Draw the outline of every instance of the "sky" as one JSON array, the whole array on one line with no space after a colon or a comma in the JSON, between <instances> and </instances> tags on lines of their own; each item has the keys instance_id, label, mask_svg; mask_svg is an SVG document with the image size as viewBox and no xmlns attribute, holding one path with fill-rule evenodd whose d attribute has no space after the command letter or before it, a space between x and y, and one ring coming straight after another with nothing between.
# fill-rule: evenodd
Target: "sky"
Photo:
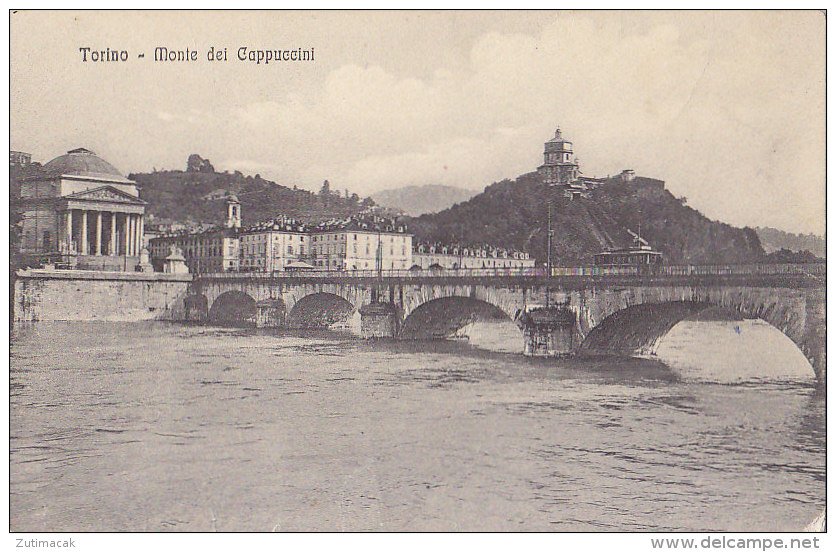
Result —
<instances>
[{"instance_id":1,"label":"sky","mask_svg":"<svg viewBox=\"0 0 836 552\"><path fill-rule=\"evenodd\" d=\"M773 226L787 231L825 233L825 17L816 11L682 12L647 11L381 12L16 12L10 16L10 148L32 153L42 163L78 146L90 148L125 173L184 168L190 153L210 159L217 170L238 170L314 191L328 178L332 188L365 194L409 185L442 184L482 191L490 183L532 171L542 163L543 144L559 128L573 142L584 176L608 176L629 168L637 174L665 180L669 191L709 217L740 226ZM256 64L237 60L239 47L265 50L314 48L314 62ZM83 62L80 47L128 51L126 62ZM196 62L154 62L155 47L198 51ZM227 48L227 62L209 62L208 48Z\"/></svg>"}]
</instances>

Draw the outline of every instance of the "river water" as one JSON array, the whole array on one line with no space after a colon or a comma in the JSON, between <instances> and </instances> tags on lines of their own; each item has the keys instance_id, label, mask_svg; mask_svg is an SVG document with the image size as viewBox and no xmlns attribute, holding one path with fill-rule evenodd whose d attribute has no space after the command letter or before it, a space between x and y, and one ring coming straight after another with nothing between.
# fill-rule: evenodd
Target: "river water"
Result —
<instances>
[{"instance_id":1,"label":"river water","mask_svg":"<svg viewBox=\"0 0 836 552\"><path fill-rule=\"evenodd\" d=\"M602 358L558 360L522 358L520 333L511 325L479 324L469 329L470 340L439 342L365 342L350 333L228 329L153 322L125 323L65 322L15 328L11 340L10 479L12 531L132 531L483 530L610 531L799 530L823 509L825 493L825 398L815 392L812 370L795 345L763 322L692 322L679 324L658 347L659 360Z\"/></svg>"}]
</instances>

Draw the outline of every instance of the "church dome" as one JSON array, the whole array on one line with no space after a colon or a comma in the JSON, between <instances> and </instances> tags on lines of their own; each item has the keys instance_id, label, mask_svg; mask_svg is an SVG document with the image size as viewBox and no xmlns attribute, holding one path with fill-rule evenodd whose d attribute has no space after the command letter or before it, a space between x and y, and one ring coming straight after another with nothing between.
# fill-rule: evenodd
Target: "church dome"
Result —
<instances>
[{"instance_id":1,"label":"church dome","mask_svg":"<svg viewBox=\"0 0 836 552\"><path fill-rule=\"evenodd\" d=\"M93 151L83 148L78 148L69 151L65 154L50 161L43 166L45 170L55 175L67 175L122 182L132 182L126 178L114 167L109 163L96 155Z\"/></svg>"}]
</instances>

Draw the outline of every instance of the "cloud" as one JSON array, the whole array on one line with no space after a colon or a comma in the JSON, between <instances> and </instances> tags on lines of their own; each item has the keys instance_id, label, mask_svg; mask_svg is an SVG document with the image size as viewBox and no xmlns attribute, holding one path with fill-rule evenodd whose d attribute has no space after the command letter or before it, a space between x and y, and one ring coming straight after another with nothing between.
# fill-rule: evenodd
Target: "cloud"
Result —
<instances>
[{"instance_id":1,"label":"cloud","mask_svg":"<svg viewBox=\"0 0 836 552\"><path fill-rule=\"evenodd\" d=\"M480 188L495 178L516 176L516 171L532 170L538 165L542 143L559 123L587 145L581 155L590 154L592 172L613 171L622 168L605 151L624 149L624 143L664 127L666 123L680 117L706 67L707 43L679 44L677 30L669 25L656 28L645 34L622 36L613 24L600 28L585 18L556 20L537 36L491 32L479 37L469 51L469 68L458 73L439 70L427 78L399 77L377 66L345 65L329 73L321 90L308 96L293 95L245 105L236 111L236 121L267 142L280 142L284 154L310 164L299 172L309 178L314 173L364 193L385 187L441 182Z\"/></svg>"},{"instance_id":2,"label":"cloud","mask_svg":"<svg viewBox=\"0 0 836 552\"><path fill-rule=\"evenodd\" d=\"M192 109L186 113L180 114L181 113L175 114L165 111L161 111L157 113L157 118L168 123L186 123L190 125L198 124L202 122L202 115L198 110Z\"/></svg>"}]
</instances>

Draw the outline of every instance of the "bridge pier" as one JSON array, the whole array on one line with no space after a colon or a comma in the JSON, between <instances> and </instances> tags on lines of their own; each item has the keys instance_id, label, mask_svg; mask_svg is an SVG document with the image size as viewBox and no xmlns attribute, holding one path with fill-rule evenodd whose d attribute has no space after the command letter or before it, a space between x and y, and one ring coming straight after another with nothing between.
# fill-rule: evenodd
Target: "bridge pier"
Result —
<instances>
[{"instance_id":1,"label":"bridge pier","mask_svg":"<svg viewBox=\"0 0 836 552\"><path fill-rule=\"evenodd\" d=\"M261 328L270 327L274 328L283 326L285 321L285 309L282 301L268 300L256 302L256 307L255 324L257 328Z\"/></svg>"},{"instance_id":2,"label":"bridge pier","mask_svg":"<svg viewBox=\"0 0 836 552\"><path fill-rule=\"evenodd\" d=\"M576 325L576 314L566 305L537 308L523 313L517 321L524 334L524 348L523 352L524 356L541 357L561 356L573 353L576 347L575 331Z\"/></svg>"},{"instance_id":3,"label":"bridge pier","mask_svg":"<svg viewBox=\"0 0 836 552\"><path fill-rule=\"evenodd\" d=\"M361 334L364 339L381 338L389 338L398 337L400 330L400 318L398 309L393 303L373 302L360 308L359 310L361 317Z\"/></svg>"},{"instance_id":4,"label":"bridge pier","mask_svg":"<svg viewBox=\"0 0 836 552\"><path fill-rule=\"evenodd\" d=\"M805 318L806 332L803 349L815 372L818 388L826 389L826 301L825 290L821 289L808 290L805 299Z\"/></svg>"},{"instance_id":5,"label":"bridge pier","mask_svg":"<svg viewBox=\"0 0 836 552\"><path fill-rule=\"evenodd\" d=\"M208 301L206 297L202 295L190 295L184 299L184 317L185 321L190 322L205 323L208 319Z\"/></svg>"},{"instance_id":6,"label":"bridge pier","mask_svg":"<svg viewBox=\"0 0 836 552\"><path fill-rule=\"evenodd\" d=\"M810 354L810 360L816 375L817 381L817 387L823 390L826 389L826 347L823 343L822 345L814 348Z\"/></svg>"}]
</instances>

